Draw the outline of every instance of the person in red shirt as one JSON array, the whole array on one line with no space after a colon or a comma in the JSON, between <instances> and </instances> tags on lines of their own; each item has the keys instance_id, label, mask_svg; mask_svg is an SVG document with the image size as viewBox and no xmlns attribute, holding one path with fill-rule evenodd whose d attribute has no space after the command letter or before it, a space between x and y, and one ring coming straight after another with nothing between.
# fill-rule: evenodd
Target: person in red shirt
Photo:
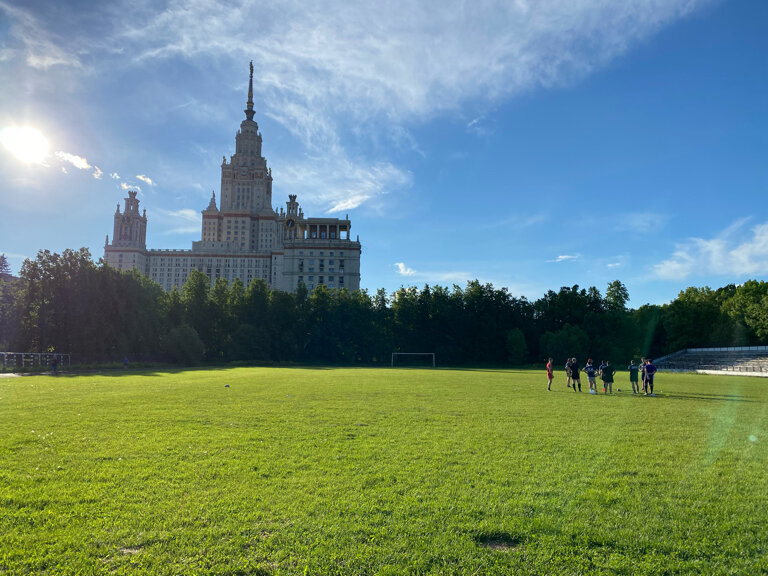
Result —
<instances>
[{"instance_id":1,"label":"person in red shirt","mask_svg":"<svg viewBox=\"0 0 768 576\"><path fill-rule=\"evenodd\" d=\"M546 367L547 372L548 384L547 390L551 392L551 384L553 380L553 364L552 366L553 359L549 357Z\"/></svg>"}]
</instances>

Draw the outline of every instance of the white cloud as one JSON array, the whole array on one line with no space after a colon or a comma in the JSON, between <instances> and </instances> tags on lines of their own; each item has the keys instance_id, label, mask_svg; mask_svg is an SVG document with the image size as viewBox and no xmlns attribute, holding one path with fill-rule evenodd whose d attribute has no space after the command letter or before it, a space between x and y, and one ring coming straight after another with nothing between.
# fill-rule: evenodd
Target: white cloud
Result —
<instances>
[{"instance_id":1,"label":"white cloud","mask_svg":"<svg viewBox=\"0 0 768 576\"><path fill-rule=\"evenodd\" d=\"M83 170L87 169L91 169L92 167L88 162L86 158L73 154L61 151L55 152L55 156L61 160L69 163L73 166L79 169Z\"/></svg>"},{"instance_id":2,"label":"white cloud","mask_svg":"<svg viewBox=\"0 0 768 576\"><path fill-rule=\"evenodd\" d=\"M138 186L126 183L127 182L121 182L120 185L121 189L126 190L135 190L139 192L141 192L141 188Z\"/></svg>"},{"instance_id":3,"label":"white cloud","mask_svg":"<svg viewBox=\"0 0 768 576\"><path fill-rule=\"evenodd\" d=\"M139 174L141 175L136 175L136 178L142 181L151 186L154 186L155 184L150 177L147 176L143 174Z\"/></svg>"},{"instance_id":4,"label":"white cloud","mask_svg":"<svg viewBox=\"0 0 768 576\"><path fill-rule=\"evenodd\" d=\"M387 162L367 163L363 160L355 161L348 158L338 148L324 157L306 157L302 161L280 166L277 170L280 176L277 183L282 193L298 194L303 205L319 207L329 213L337 213L356 208L365 202L380 198L393 191L408 188L412 182L412 175Z\"/></svg>"},{"instance_id":5,"label":"white cloud","mask_svg":"<svg viewBox=\"0 0 768 576\"><path fill-rule=\"evenodd\" d=\"M469 272L463 271L418 271L409 267L402 262L398 262L394 264L395 271L401 276L407 277L420 282L433 283L438 283L445 282L462 284L468 281L473 276Z\"/></svg>"},{"instance_id":6,"label":"white cloud","mask_svg":"<svg viewBox=\"0 0 768 576\"><path fill-rule=\"evenodd\" d=\"M577 255L560 255L555 258L556 259L547 260L547 262L552 262L557 263L572 260L579 258L579 257L578 253Z\"/></svg>"},{"instance_id":7,"label":"white cloud","mask_svg":"<svg viewBox=\"0 0 768 576\"><path fill-rule=\"evenodd\" d=\"M353 160L348 150L361 148L347 139L350 135L365 142L391 137L393 145L418 149L407 127L471 104L487 109L505 98L535 89L566 85L598 69L657 31L712 0L626 0L621 2L558 0L470 3L459 0L434 0L415 3L399 0L387 3L279 0L267 6L255 0L200 0L193 3L171 0L160 10L133 10L125 0L119 35L97 43L108 51L120 46L120 56L130 55L132 65L144 68L149 61L180 57L191 63L214 60L232 62L232 69L222 69L220 81L243 83L246 59L254 58L258 113L276 120L303 142L310 157L318 158L294 167L294 175L279 171L282 184L289 182L289 192L302 192L301 172L321 170L322 177L337 179L312 196L317 203L332 212L375 203L392 187L407 186L411 176L391 164L356 153ZM468 130L487 135L493 129L481 113L465 118ZM356 173L348 177L340 169L350 164ZM328 156L335 159L327 169L321 169Z\"/></svg>"},{"instance_id":8,"label":"white cloud","mask_svg":"<svg viewBox=\"0 0 768 576\"><path fill-rule=\"evenodd\" d=\"M92 174L95 179L101 179L103 175L102 171L98 166L94 166L94 170Z\"/></svg>"},{"instance_id":9,"label":"white cloud","mask_svg":"<svg viewBox=\"0 0 768 576\"><path fill-rule=\"evenodd\" d=\"M626 0L618 3L601 0L553 0L467 3L462 0L428 0L416 3L398 0L388 3L280 0L267 5L256 0L197 0L193 2L170 0L161 6L114 0L100 13L109 25L96 28L78 27L78 34L56 34L77 17L65 13L58 21L40 11L39 16L0 0L0 9L10 17L12 41L2 47L1 59L14 60L22 52L28 65L36 68L65 67L85 75L88 67L120 67L146 70L150 61L182 58L191 66L207 67L204 62L232 62L231 67L216 65L216 71L205 70L212 83L244 85L246 59L254 59L258 114L276 120L305 144L307 156L288 171L279 171L279 185L331 213L349 210L364 204L376 206L388 192L409 187L413 176L388 161L369 157L349 136L368 142L387 137L393 145L419 150L408 127L449 112L458 115L472 131L488 131L487 112L500 100L531 90L568 84L603 66L643 39L712 0ZM175 90L165 110L182 108L219 119L220 106L212 114L187 97L179 105ZM461 108L469 102L481 108L465 118ZM321 175L322 188L304 178L310 173Z\"/></svg>"},{"instance_id":10,"label":"white cloud","mask_svg":"<svg viewBox=\"0 0 768 576\"><path fill-rule=\"evenodd\" d=\"M23 9L0 0L0 11L4 12L9 17L10 27L11 48L4 47L3 60L10 59L7 52L17 52L22 54L28 66L38 69L46 70L53 66L62 66L78 68L82 68L82 64L74 51L64 48L67 38L62 38L47 30L35 16Z\"/></svg>"},{"instance_id":11,"label":"white cloud","mask_svg":"<svg viewBox=\"0 0 768 576\"><path fill-rule=\"evenodd\" d=\"M768 274L768 222L753 227L745 231L746 218L735 222L714 238L709 239L693 238L677 245L671 257L654 266L655 275L659 278L673 280L682 280L692 276L707 275L738 277Z\"/></svg>"},{"instance_id":12,"label":"white cloud","mask_svg":"<svg viewBox=\"0 0 768 576\"><path fill-rule=\"evenodd\" d=\"M126 23L122 40L139 61L181 55L193 59L202 54L227 55L254 54L259 86L275 94L292 95L287 100L310 105L309 110L329 107L364 116L381 113L389 117L419 116L457 107L459 103L477 98L494 99L539 86L558 85L593 71L627 50L633 44L688 13L708 0L627 0L619 3L600 0L542 0L535 3L519 2L468 4L459 0L437 0L415 3L399 0L385 4L343 3L327 0L309 4L293 0L276 1L267 8L253 0L243 0L227 3L212 1L187 2L173 1L154 15L141 12L141 19ZM253 21L259 32L241 22Z\"/></svg>"},{"instance_id":13,"label":"white cloud","mask_svg":"<svg viewBox=\"0 0 768 576\"><path fill-rule=\"evenodd\" d=\"M115 179L120 179L119 173L113 172L111 173L110 174L110 178Z\"/></svg>"},{"instance_id":14,"label":"white cloud","mask_svg":"<svg viewBox=\"0 0 768 576\"><path fill-rule=\"evenodd\" d=\"M199 233L201 229L202 216L200 212L196 210L186 208L172 211L159 209L154 211L165 220L177 224L175 227L168 229L164 232L166 235Z\"/></svg>"},{"instance_id":15,"label":"white cloud","mask_svg":"<svg viewBox=\"0 0 768 576\"><path fill-rule=\"evenodd\" d=\"M613 230L619 232L630 232L638 234L648 234L655 233L665 227L670 215L656 212L639 212L624 213L618 214L614 217L614 223Z\"/></svg>"}]
</instances>

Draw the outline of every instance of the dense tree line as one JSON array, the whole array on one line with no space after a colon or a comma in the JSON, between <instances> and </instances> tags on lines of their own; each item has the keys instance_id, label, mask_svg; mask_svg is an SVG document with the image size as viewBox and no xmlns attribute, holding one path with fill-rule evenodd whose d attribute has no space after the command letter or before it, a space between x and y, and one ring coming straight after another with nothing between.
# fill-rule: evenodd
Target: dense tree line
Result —
<instances>
[{"instance_id":1,"label":"dense tree line","mask_svg":"<svg viewBox=\"0 0 768 576\"><path fill-rule=\"evenodd\" d=\"M183 363L240 361L253 362L389 363L391 351L435 352L440 364L475 364L516 365L537 362L550 356L560 361L569 356L613 359L619 362L643 355L656 357L686 347L757 345L768 343L768 283L754 280L721 288L686 288L672 303L627 309L629 294L620 280L609 283L604 297L597 288L563 287L532 302L512 295L505 289L471 280L465 287L451 286L403 287L391 294L380 288L373 296L366 291L329 290L321 286L309 293L301 287L295 295L273 290L259 279L249 285L218 279L212 287L207 276L194 270L181 290L166 292L140 272L122 272L93 261L87 249L56 254L45 250L23 264L18 278L0 275L0 350L73 353L75 360L94 362L129 358Z\"/></svg>"}]
</instances>

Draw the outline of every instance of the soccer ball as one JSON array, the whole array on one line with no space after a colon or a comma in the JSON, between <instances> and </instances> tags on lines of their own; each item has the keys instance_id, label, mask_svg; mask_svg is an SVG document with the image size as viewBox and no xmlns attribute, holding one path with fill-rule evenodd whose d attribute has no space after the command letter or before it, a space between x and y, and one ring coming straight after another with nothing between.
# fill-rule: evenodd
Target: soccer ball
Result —
<instances>
[{"instance_id":1,"label":"soccer ball","mask_svg":"<svg viewBox=\"0 0 768 576\"><path fill-rule=\"evenodd\" d=\"M619 392L621 392L621 389L619 388L616 390Z\"/></svg>"}]
</instances>

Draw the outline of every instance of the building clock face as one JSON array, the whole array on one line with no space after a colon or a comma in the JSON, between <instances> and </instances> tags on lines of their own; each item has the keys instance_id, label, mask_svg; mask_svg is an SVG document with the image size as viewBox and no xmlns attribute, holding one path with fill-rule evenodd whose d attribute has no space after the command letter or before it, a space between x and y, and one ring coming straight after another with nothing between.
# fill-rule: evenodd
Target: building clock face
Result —
<instances>
[{"instance_id":1,"label":"building clock face","mask_svg":"<svg viewBox=\"0 0 768 576\"><path fill-rule=\"evenodd\" d=\"M293 229L295 226L295 221L292 219L287 219L285 223L286 228L291 229Z\"/></svg>"}]
</instances>

